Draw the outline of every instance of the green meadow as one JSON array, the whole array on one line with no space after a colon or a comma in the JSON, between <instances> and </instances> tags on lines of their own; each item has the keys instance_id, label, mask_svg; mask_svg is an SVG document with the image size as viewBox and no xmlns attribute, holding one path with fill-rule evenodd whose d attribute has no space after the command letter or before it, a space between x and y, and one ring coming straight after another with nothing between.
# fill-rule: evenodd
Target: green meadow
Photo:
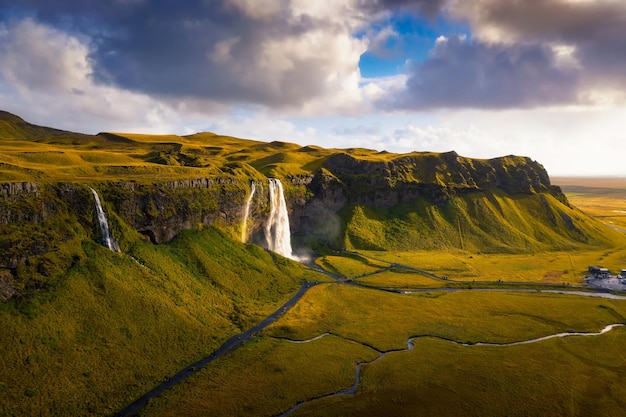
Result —
<instances>
[{"instance_id":1,"label":"green meadow","mask_svg":"<svg viewBox=\"0 0 626 417\"><path fill-rule=\"evenodd\" d=\"M626 330L620 328L598 337L552 339L537 344L508 347L463 347L441 340L428 338L418 339L412 351L392 354L370 365L364 366L362 372L362 383L356 395L329 398L303 405L293 416L405 416L410 415L451 416L622 416L626 405L626 388L623 383L626 367L622 346L626 343Z\"/></svg>"},{"instance_id":2,"label":"green meadow","mask_svg":"<svg viewBox=\"0 0 626 417\"><path fill-rule=\"evenodd\" d=\"M397 263L452 279L470 282L495 282L499 280L510 282L581 285L590 265L603 265L617 272L626 265L626 248L617 248L612 249L564 252L560 251L529 254L488 254L454 251L410 251L362 252L363 256L370 257L390 264ZM382 283L376 275L366 279Z\"/></svg>"},{"instance_id":3,"label":"green meadow","mask_svg":"<svg viewBox=\"0 0 626 417\"><path fill-rule=\"evenodd\" d=\"M354 415L476 415L480 416L503 415L619 415L626 403L626 389L621 382L626 372L626 355L621 351L626 335L623 327L600 336L572 336L524 345L503 347L461 346L453 342L485 342L504 343L531 339L567 331L598 332L609 324L625 321L626 300L609 300L558 294L463 291L454 293L434 292L418 295L401 295L343 285L329 284L312 288L294 309L222 364L214 363L151 403L143 416L193 415L278 415L302 401L312 400L294 412L293 416ZM322 398L350 387L354 383L356 363L369 362L379 356L379 351L395 351L370 364L363 365L357 394ZM305 343L293 343L288 340L307 340L326 333L330 335ZM408 338L416 336L414 349L406 351Z\"/></svg>"},{"instance_id":4,"label":"green meadow","mask_svg":"<svg viewBox=\"0 0 626 417\"><path fill-rule=\"evenodd\" d=\"M2 332L0 371L0 415L39 415L44 416L111 415L185 366L209 355L230 336L250 327L275 310L298 289L302 281L324 279L300 265L283 259L276 261L258 246L238 244L216 229L209 229L183 232L171 243L155 246L138 240L127 255L110 251L93 242L82 242L85 258L54 285L41 290L37 296L14 303L0 304L0 320Z\"/></svg>"},{"instance_id":5,"label":"green meadow","mask_svg":"<svg viewBox=\"0 0 626 417\"><path fill-rule=\"evenodd\" d=\"M626 178L608 178L604 177L600 178L574 178L560 177L554 179L554 182L560 185L570 201L579 208L588 214L600 220L611 227L616 227L622 230L626 230Z\"/></svg>"},{"instance_id":6,"label":"green meadow","mask_svg":"<svg viewBox=\"0 0 626 417\"><path fill-rule=\"evenodd\" d=\"M7 193L1 207L0 249L7 268L0 269L0 283L16 291L0 309L0 416L111 416L182 369L211 354L229 338L256 325L290 299L305 282L318 282L289 311L251 340L150 401L142 416L276 416L302 403L295 416L463 415L486 416L619 416L626 410L626 329L621 326L600 336L571 336L516 346L476 346L480 342L504 344L570 332L598 332L609 324L626 323L626 300L544 292L546 288L578 289L589 265L604 265L613 271L626 267L626 241L623 218L623 182L563 183L569 201L546 182L539 191L525 186L541 182L545 173L527 158L503 157L495 164L454 155L420 152L400 155L363 149L326 149L281 142L264 142L205 133L184 136L111 133L87 135L37 126L0 111L0 182L36 182L37 193ZM332 215L340 230L311 237L315 266L341 278L341 282L254 245L240 243L239 211L250 181L269 177L285 179L285 195L294 210L303 208L315 192L328 198L319 202L353 201ZM179 199L186 199L194 222L168 242L153 244L130 225L147 219L165 224L177 214ZM121 253L101 247L90 193L83 183L99 190ZM198 178L223 179L224 196L197 189L159 187L160 182ZM479 185L460 174L459 166L476 176L504 175L508 186ZM357 363L362 373L354 395L331 395L354 386ZM407 339L415 337L413 350L407 350ZM347 165L358 167L355 172L344 172Z\"/></svg>"}]
</instances>

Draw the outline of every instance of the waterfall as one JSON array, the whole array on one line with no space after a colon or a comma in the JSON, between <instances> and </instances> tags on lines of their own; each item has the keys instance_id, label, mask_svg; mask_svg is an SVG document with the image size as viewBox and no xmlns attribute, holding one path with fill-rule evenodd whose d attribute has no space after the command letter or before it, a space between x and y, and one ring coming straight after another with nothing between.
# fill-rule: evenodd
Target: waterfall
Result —
<instances>
[{"instance_id":1,"label":"waterfall","mask_svg":"<svg viewBox=\"0 0 626 417\"><path fill-rule=\"evenodd\" d=\"M256 186L254 180L251 184L251 190L245 205L244 212L242 228L241 235L241 240L244 244L247 240L247 220L249 216L250 208L252 200L254 196L256 190Z\"/></svg>"},{"instance_id":2,"label":"waterfall","mask_svg":"<svg viewBox=\"0 0 626 417\"><path fill-rule=\"evenodd\" d=\"M270 214L265 226L265 236L268 248L269 249L283 256L294 259L292 252L290 236L290 228L288 215L282 184L279 179L269 178L269 185Z\"/></svg>"},{"instance_id":3,"label":"waterfall","mask_svg":"<svg viewBox=\"0 0 626 417\"><path fill-rule=\"evenodd\" d=\"M97 192L93 188L89 187L94 197L96 209L98 220L100 226L102 237L102 245L113 251L117 251L116 245L112 238L109 227L107 218L105 213L102 207L100 199Z\"/></svg>"}]
</instances>

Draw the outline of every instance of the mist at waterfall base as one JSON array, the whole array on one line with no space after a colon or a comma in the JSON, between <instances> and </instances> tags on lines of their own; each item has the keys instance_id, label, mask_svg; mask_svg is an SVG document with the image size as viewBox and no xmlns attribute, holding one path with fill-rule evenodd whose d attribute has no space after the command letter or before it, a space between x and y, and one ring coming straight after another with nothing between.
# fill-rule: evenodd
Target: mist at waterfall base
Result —
<instances>
[{"instance_id":1,"label":"mist at waterfall base","mask_svg":"<svg viewBox=\"0 0 626 417\"><path fill-rule=\"evenodd\" d=\"M101 201L98 194L94 188L88 187L91 191L94 198L96 213L101 232L102 238L102 245L113 251L119 251L118 247L112 237L109 226L107 218L102 206Z\"/></svg>"}]
</instances>

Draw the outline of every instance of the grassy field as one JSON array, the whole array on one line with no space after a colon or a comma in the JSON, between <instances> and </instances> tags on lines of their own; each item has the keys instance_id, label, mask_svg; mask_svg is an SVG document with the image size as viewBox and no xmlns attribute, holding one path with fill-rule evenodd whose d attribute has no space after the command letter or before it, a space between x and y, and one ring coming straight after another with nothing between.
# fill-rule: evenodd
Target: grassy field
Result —
<instances>
[{"instance_id":1,"label":"grassy field","mask_svg":"<svg viewBox=\"0 0 626 417\"><path fill-rule=\"evenodd\" d=\"M570 201L591 216L599 219L608 225L616 227L626 231L626 178L622 177L610 178L573 178L559 177L552 179L554 183L560 185Z\"/></svg>"},{"instance_id":2,"label":"grassy field","mask_svg":"<svg viewBox=\"0 0 626 417\"><path fill-rule=\"evenodd\" d=\"M0 415L74 416L79 415L107 416L113 413L183 367L208 355L228 337L256 323L274 311L296 291L303 280L320 280L322 276L286 259L276 260L261 248L232 241L216 229L207 228L202 231L185 231L170 243L156 246L139 241L128 251L135 258L110 251L91 241L82 242L86 257L53 285L39 291L38 296L0 305L0 332L2 336L0 347Z\"/></svg>"},{"instance_id":3,"label":"grassy field","mask_svg":"<svg viewBox=\"0 0 626 417\"><path fill-rule=\"evenodd\" d=\"M626 333L622 328L598 337L560 339L513 347L463 347L438 338L467 342L508 342L529 339L570 330L597 332L609 323L624 321L626 302L561 295L466 291L455 293L435 292L418 296L399 295L336 284L314 287L296 307L264 333L264 337L250 343L220 364L213 364L152 404L143 416L187 415L260 416L276 415L301 401L346 389L353 383L356 362L373 360L377 355L373 350L404 350L409 337L423 335L416 342L413 351L392 353L362 369L362 382L355 397L343 396L319 400L303 406L292 415L372 415L472 415L481 416L504 415L617 415L625 403L622 379L626 373L626 359L621 347L626 340ZM326 332L332 335L304 344L285 343L269 337L305 340Z\"/></svg>"},{"instance_id":4,"label":"grassy field","mask_svg":"<svg viewBox=\"0 0 626 417\"><path fill-rule=\"evenodd\" d=\"M415 272L405 271L399 268L384 270L395 265L406 266L447 278L451 281L460 281L470 283L534 283L560 285L582 285L590 265L604 265L617 272L622 268L626 268L626 249L622 248L613 249L563 252L550 252L530 254L489 254L473 253L457 250L439 251L362 251L323 256L316 261L319 265L330 272L350 278L356 278L362 284L390 287L431 287L444 286L446 283Z\"/></svg>"},{"instance_id":5,"label":"grassy field","mask_svg":"<svg viewBox=\"0 0 626 417\"><path fill-rule=\"evenodd\" d=\"M390 264L386 262L382 262L375 259L367 258L354 253L343 253L340 255L327 255L320 257L315 260L316 264L330 272L345 277L353 278L377 272L390 266Z\"/></svg>"},{"instance_id":6,"label":"grassy field","mask_svg":"<svg viewBox=\"0 0 626 417\"><path fill-rule=\"evenodd\" d=\"M626 361L622 347L626 342L626 331L622 327L599 337L553 339L537 344L503 348L491 347L463 347L439 340L426 338L417 340L412 351L392 354L364 368L362 372L362 384L356 395L331 398L303 405L293 416L405 416L409 415L448 416L622 416L626 407L626 387L623 383L626 372Z\"/></svg>"},{"instance_id":7,"label":"grassy field","mask_svg":"<svg viewBox=\"0 0 626 417\"><path fill-rule=\"evenodd\" d=\"M399 270L391 270L356 279L358 283L362 285L395 288L428 288L445 287L447 283L415 272L410 272Z\"/></svg>"},{"instance_id":8,"label":"grassy field","mask_svg":"<svg viewBox=\"0 0 626 417\"><path fill-rule=\"evenodd\" d=\"M373 350L359 344L332 337L326 337L309 343L298 344L266 338L254 340L235 352L226 360L211 364L187 381L152 402L142 415L163 417L168 416L269 416L276 415L303 399L318 397L353 384L355 372L354 367L355 362L373 360L378 354Z\"/></svg>"},{"instance_id":9,"label":"grassy field","mask_svg":"<svg viewBox=\"0 0 626 417\"><path fill-rule=\"evenodd\" d=\"M530 254L481 254L458 251L387 251L383 252L367 251L360 252L365 256L378 259L384 262L402 264L418 269L430 272L439 276L446 276L454 280L495 282L499 280L506 282L536 282L540 283L581 285L589 265L603 265L618 273L621 268L626 268L626 249L622 248L613 249L563 252L550 252ZM383 283L374 276L367 280Z\"/></svg>"},{"instance_id":10,"label":"grassy field","mask_svg":"<svg viewBox=\"0 0 626 417\"><path fill-rule=\"evenodd\" d=\"M331 284L313 288L286 317L266 330L266 335L303 339L307 339L327 332L383 350L399 349L406 346L406 341L409 337L419 335L431 335L453 340L472 343L482 341L503 343L539 337L547 334L563 332L573 329L577 331L597 331L609 323L622 322L626 314L626 302L532 292L528 293L470 290L450 293L434 290L429 293L403 295L342 285Z\"/></svg>"},{"instance_id":11,"label":"grassy field","mask_svg":"<svg viewBox=\"0 0 626 417\"><path fill-rule=\"evenodd\" d=\"M177 371L210 353L228 337L259 322L293 294L303 281L332 281L296 263L233 240L239 230L205 228L180 232L170 243L152 245L110 208L121 207L131 191L161 180L220 177L244 184L271 176L318 181L329 194L346 195L352 202L338 213L344 230L338 246L355 251L338 253L323 245L326 254L315 261L326 270L366 285L406 287L439 287L447 283L399 268L397 263L464 282L511 282L579 285L589 265L602 265L614 270L626 267L625 235L591 219L589 215L623 230L624 184L600 182L562 186L579 210L544 184L540 190L523 188L539 182L545 173L527 159L471 160L454 154L416 153L400 155L361 149L336 150L278 142L268 143L204 133L186 136L113 133L86 135L35 126L0 111L0 182L33 181L64 189L56 182L87 182L100 189L123 255L98 246L91 211L85 207L71 215L67 205L92 207L87 188L67 202L67 194L41 190L29 200L7 199L2 207L6 222L0 226L0 243L7 258L40 250L41 241L50 246L1 277L14 280L19 295L0 305L0 416L39 416L111 415ZM303 400L321 397L353 384L356 363L375 359L380 351L405 350L408 337L420 336L411 352L396 352L363 367L363 379L355 397L336 397L305 405L294 415L403 415L419 413L438 415L612 415L624 410L624 328L599 337L561 339L510 348L462 347L453 342L512 342L568 331L596 332L609 323L625 322L626 302L537 292L477 291L447 292L439 288L416 294L394 294L369 288L331 283L313 287L295 307L258 337L152 402L143 415L214 415L251 416L276 415ZM378 180L379 190L401 189L418 199L392 206L358 204ZM497 171L505 186L471 184L449 164L471 168L477 181ZM167 210L151 206L139 216L165 217L179 209L173 192ZM306 201L313 189L293 184L285 189L289 201ZM217 211L217 199L194 199L194 205ZM135 188L105 187L119 180L139 183ZM29 223L45 210L62 214ZM326 334L332 334L306 343L293 343ZM361 168L343 173L348 165Z\"/></svg>"}]
</instances>

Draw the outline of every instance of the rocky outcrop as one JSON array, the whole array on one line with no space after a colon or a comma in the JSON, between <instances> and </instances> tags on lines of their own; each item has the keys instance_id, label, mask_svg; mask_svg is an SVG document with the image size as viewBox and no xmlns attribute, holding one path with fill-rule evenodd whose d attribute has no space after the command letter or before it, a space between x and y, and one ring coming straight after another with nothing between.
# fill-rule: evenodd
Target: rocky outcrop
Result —
<instances>
[{"instance_id":1,"label":"rocky outcrop","mask_svg":"<svg viewBox=\"0 0 626 417\"><path fill-rule=\"evenodd\" d=\"M17 284L14 279L12 273L7 269L0 269L0 302L6 301L12 298L17 292Z\"/></svg>"},{"instance_id":2,"label":"rocky outcrop","mask_svg":"<svg viewBox=\"0 0 626 417\"><path fill-rule=\"evenodd\" d=\"M529 158L512 156L483 160L464 158L454 152L442 153L415 153L400 155L386 153L365 157L358 157L345 151L328 157L321 167L309 181L303 182L301 178L292 179L293 186L308 187L310 197L305 201L291 200L292 214L291 220L293 233L308 236L312 235L333 240L325 231L331 230L336 234L341 232L337 215L343 208L354 204L377 208L392 208L402 203L410 203L423 199L434 205L444 204L455 196L496 189L512 195L544 193L551 193L567 205L567 200L558 187L552 186L548 175L543 166Z\"/></svg>"},{"instance_id":3,"label":"rocky outcrop","mask_svg":"<svg viewBox=\"0 0 626 417\"><path fill-rule=\"evenodd\" d=\"M24 193L32 194L36 194L40 186L36 183L30 182L14 182L10 183L6 183L0 184L0 195L4 198L14 198Z\"/></svg>"},{"instance_id":4,"label":"rocky outcrop","mask_svg":"<svg viewBox=\"0 0 626 417\"><path fill-rule=\"evenodd\" d=\"M328 156L313 173L293 175L285 179L292 234L331 243L341 239L344 226L340 215L345 208L356 205L378 208L390 208L422 199L434 205L444 204L455 196L491 189L499 189L510 194L550 193L563 202L568 203L558 188L551 185L547 174L541 165L529 159L510 156L488 160L474 160L462 157L453 152L443 154L417 153L403 155L377 154L361 157L342 152ZM239 175L225 173L221 176L152 182L117 181L89 184L99 193L110 222L114 240L123 239L125 224L146 236L155 244L169 241L182 230L208 225L236 229L242 220L244 203L250 190L249 181L242 181ZM32 182L0 183L0 225L4 226L0 234L0 267L11 270L14 278L20 280L17 270L35 258L63 252L57 248L79 235L98 240L100 231L95 219L93 199L87 186L79 183L44 184ZM257 181L257 191L252 202L248 224L250 241L263 244L263 228L268 209L266 181ZM49 274L47 260L32 265L37 274ZM54 261L64 265L74 264L76 255L66 254L64 259Z\"/></svg>"},{"instance_id":5,"label":"rocky outcrop","mask_svg":"<svg viewBox=\"0 0 626 417\"><path fill-rule=\"evenodd\" d=\"M382 154L377 157L359 158L347 153L339 153L329 156L320 168L310 175L295 175L288 178L287 198L291 216L292 230L295 234L313 235L327 228L325 223L337 223L336 214L351 204L388 208L422 198L433 204L443 204L455 195L496 188L511 194L527 194L547 192L566 202L558 187L551 186L548 175L541 165L527 158L510 156L488 160L475 160L462 157L453 152L443 154L417 153L402 155ZM128 181L92 184L100 193L105 205L124 222L156 243L169 241L182 230L205 225L232 227L241 221L243 206L250 186L233 177L225 175L220 177L144 183ZM93 204L85 186L71 183L43 185L31 182L0 183L0 193L5 203L0 208L0 224L39 224L52 217L75 216L86 226L93 222ZM253 232L262 229L265 208L263 202L266 195L260 186L253 205L250 226ZM46 243L32 240L22 254L39 254L49 250ZM0 255L0 266L13 266L24 259ZM0 249L5 248L9 243L0 241ZM97 228L89 226L93 232L97 234Z\"/></svg>"},{"instance_id":6,"label":"rocky outcrop","mask_svg":"<svg viewBox=\"0 0 626 417\"><path fill-rule=\"evenodd\" d=\"M134 229L150 238L153 243L168 242L182 230L199 227L201 225L232 226L241 221L243 206L246 197L247 189L234 178L220 177L218 178L202 178L147 184L131 182L119 182L102 184L101 189L104 198L116 214Z\"/></svg>"},{"instance_id":7,"label":"rocky outcrop","mask_svg":"<svg viewBox=\"0 0 626 417\"><path fill-rule=\"evenodd\" d=\"M59 243L71 239L70 222L77 222L89 230L93 215L87 188L69 183L46 184L28 183L0 183L0 192L2 196L2 204L0 204L0 224L1 228L0 239L0 268L16 269L19 265L24 265L30 258L45 254L56 249Z\"/></svg>"},{"instance_id":8,"label":"rocky outcrop","mask_svg":"<svg viewBox=\"0 0 626 417\"><path fill-rule=\"evenodd\" d=\"M461 157L455 151L441 154L429 153L417 153L391 156L374 160L358 158L346 153L335 154L325 161L324 168L345 185L348 198L352 201L357 201L377 207L389 207L401 202L411 201L418 196L425 196L435 203L445 201L452 195L496 187L513 194L524 194L550 191L551 184L547 173L543 167L529 158L510 156L486 160L472 159Z\"/></svg>"},{"instance_id":9,"label":"rocky outcrop","mask_svg":"<svg viewBox=\"0 0 626 417\"><path fill-rule=\"evenodd\" d=\"M57 183L41 184L29 182L0 184L0 195L2 199L0 206L0 301L19 295L18 287L37 286L46 281L47 277L60 275L69 267L80 261L82 249L74 243L85 237L99 241L101 231L97 222L93 197L86 184L72 183ZM227 176L215 178L199 178L146 184L133 182L110 182L90 185L99 193L113 233L114 240L124 240L124 225L128 225L148 237L154 244L169 241L183 229L212 225L220 227L233 227L241 221L241 212L247 189L235 179Z\"/></svg>"},{"instance_id":10,"label":"rocky outcrop","mask_svg":"<svg viewBox=\"0 0 626 417\"><path fill-rule=\"evenodd\" d=\"M153 243L162 243L170 240L183 229L196 228L202 225L233 226L241 220L242 206L247 190L232 177L202 178L147 184L132 182L115 182L92 185L100 194L114 230L114 236L120 233L115 217L149 237ZM72 183L39 184L30 182L0 183L0 194L3 202L0 206L0 225L4 225L0 234L0 268L15 268L26 263L27 259L50 252L59 241L71 239L73 232L61 226L76 222L85 230L87 235L96 238L100 233L95 218L93 198L85 185Z\"/></svg>"}]
</instances>

